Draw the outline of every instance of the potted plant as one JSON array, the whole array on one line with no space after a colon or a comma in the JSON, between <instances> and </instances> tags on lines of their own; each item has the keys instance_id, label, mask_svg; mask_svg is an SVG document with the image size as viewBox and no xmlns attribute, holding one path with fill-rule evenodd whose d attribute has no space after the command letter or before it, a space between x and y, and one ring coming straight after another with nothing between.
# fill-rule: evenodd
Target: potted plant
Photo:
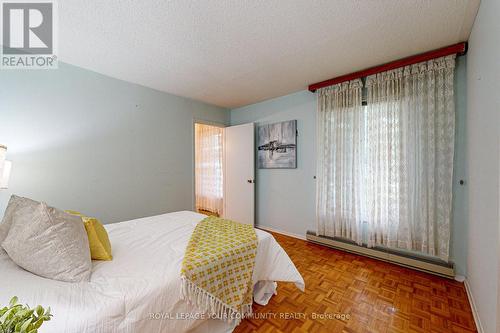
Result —
<instances>
[{"instance_id":1,"label":"potted plant","mask_svg":"<svg viewBox=\"0 0 500 333\"><path fill-rule=\"evenodd\" d=\"M50 313L50 306L46 310L41 306L39 305L32 309L27 305L18 304L18 297L13 297L10 301L8 306L0 308L0 333L36 333L43 323L50 320L52 316Z\"/></svg>"}]
</instances>

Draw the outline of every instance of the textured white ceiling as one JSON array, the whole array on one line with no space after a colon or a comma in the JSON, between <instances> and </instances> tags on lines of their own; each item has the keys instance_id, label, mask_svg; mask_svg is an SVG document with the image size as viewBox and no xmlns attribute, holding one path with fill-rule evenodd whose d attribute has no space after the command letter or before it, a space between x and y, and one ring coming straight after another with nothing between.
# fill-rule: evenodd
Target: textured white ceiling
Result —
<instances>
[{"instance_id":1,"label":"textured white ceiling","mask_svg":"<svg viewBox=\"0 0 500 333\"><path fill-rule=\"evenodd\" d=\"M302 90L312 83L397 59L467 40L479 5L479 0L323 0L202 0L145 0L141 1L125 0L59 0L59 45L60 60L107 75L156 89L226 107L236 107Z\"/></svg>"}]
</instances>

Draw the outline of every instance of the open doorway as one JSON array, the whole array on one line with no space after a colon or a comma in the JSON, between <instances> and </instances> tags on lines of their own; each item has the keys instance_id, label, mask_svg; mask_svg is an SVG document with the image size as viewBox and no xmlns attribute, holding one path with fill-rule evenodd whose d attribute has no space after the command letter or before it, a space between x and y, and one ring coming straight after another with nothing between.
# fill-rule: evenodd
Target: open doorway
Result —
<instances>
[{"instance_id":1,"label":"open doorway","mask_svg":"<svg viewBox=\"0 0 500 333\"><path fill-rule=\"evenodd\" d=\"M216 126L199 123L195 123L195 203L197 211L208 215L222 216L223 213L224 201L223 195L224 191L224 174L223 170L224 146L224 128Z\"/></svg>"}]
</instances>

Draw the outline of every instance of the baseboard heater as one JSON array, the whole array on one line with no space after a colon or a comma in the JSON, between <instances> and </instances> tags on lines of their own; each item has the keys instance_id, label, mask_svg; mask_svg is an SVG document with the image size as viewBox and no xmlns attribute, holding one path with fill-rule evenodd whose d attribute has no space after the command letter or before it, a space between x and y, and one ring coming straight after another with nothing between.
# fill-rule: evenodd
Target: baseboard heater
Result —
<instances>
[{"instance_id":1,"label":"baseboard heater","mask_svg":"<svg viewBox=\"0 0 500 333\"><path fill-rule=\"evenodd\" d=\"M392 263L402 266L433 274L449 278L454 278L455 276L453 264L437 259L420 256L402 252L382 247L377 247L369 248L364 245L360 246L354 242L340 238L335 238L324 236L317 236L315 232L307 230L306 239L311 242L322 245L361 255L370 257Z\"/></svg>"}]
</instances>

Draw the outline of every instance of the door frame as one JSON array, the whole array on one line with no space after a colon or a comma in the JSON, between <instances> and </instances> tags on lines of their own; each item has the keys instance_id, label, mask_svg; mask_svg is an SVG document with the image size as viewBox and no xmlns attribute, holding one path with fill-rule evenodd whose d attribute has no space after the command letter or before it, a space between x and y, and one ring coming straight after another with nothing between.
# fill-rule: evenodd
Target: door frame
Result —
<instances>
[{"instance_id":1,"label":"door frame","mask_svg":"<svg viewBox=\"0 0 500 333\"><path fill-rule=\"evenodd\" d=\"M193 117L192 125L191 129L192 133L191 138L192 136L192 157L191 155L192 161L192 201L191 210L196 212L196 175L195 162L196 164L195 155L196 148L195 145L195 124L199 124L208 125L216 127L225 128L229 125L221 123L200 118ZM225 176L225 151L223 148L223 180ZM223 187L223 201L225 194L225 190ZM224 208L224 203L223 206Z\"/></svg>"}]
</instances>

